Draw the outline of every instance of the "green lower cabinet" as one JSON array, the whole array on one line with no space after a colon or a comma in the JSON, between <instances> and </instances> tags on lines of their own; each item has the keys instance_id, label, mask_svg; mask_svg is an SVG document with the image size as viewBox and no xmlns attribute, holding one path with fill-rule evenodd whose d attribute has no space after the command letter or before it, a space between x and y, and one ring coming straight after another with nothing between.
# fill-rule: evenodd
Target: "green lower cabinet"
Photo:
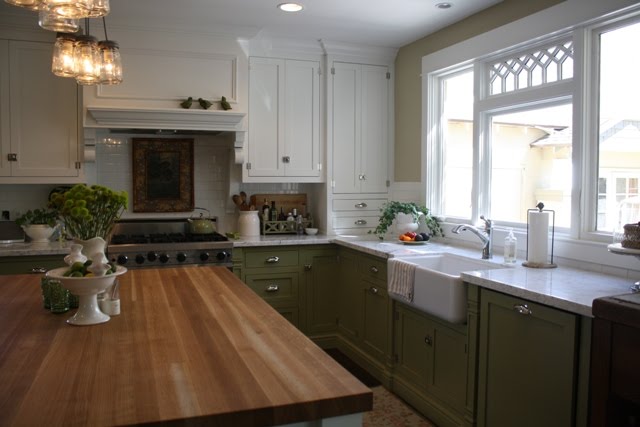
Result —
<instances>
[{"instance_id":1,"label":"green lower cabinet","mask_svg":"<svg viewBox=\"0 0 640 427\"><path fill-rule=\"evenodd\" d=\"M325 248L300 248L300 258L302 265L302 278L307 297L306 306L306 334L321 344L322 337L335 335L337 329L338 307L338 292L337 269L338 265L336 248L332 246Z\"/></svg>"},{"instance_id":2,"label":"green lower cabinet","mask_svg":"<svg viewBox=\"0 0 640 427\"><path fill-rule=\"evenodd\" d=\"M390 300L387 293L386 286L382 286L379 282L362 279L361 283L362 287L361 290L363 303L362 310L363 321L361 338L364 351L384 363L389 353L389 314Z\"/></svg>"},{"instance_id":3,"label":"green lower cabinet","mask_svg":"<svg viewBox=\"0 0 640 427\"><path fill-rule=\"evenodd\" d=\"M398 394L440 426L466 425L465 416L465 406L467 399L467 370L468 356L467 335L464 326L441 323L434 318L401 303L396 303L394 319L394 351L393 390Z\"/></svg>"},{"instance_id":4,"label":"green lower cabinet","mask_svg":"<svg viewBox=\"0 0 640 427\"><path fill-rule=\"evenodd\" d=\"M362 310L363 308L361 301L362 296L360 275L358 271L358 256L357 252L340 249L339 254L339 270L338 291L337 295L338 301L338 331L343 339L356 343L360 341L363 318Z\"/></svg>"},{"instance_id":5,"label":"green lower cabinet","mask_svg":"<svg viewBox=\"0 0 640 427\"><path fill-rule=\"evenodd\" d=\"M43 273L48 270L65 266L64 259L64 254L58 255L34 256L22 256L0 257L0 275Z\"/></svg>"},{"instance_id":6,"label":"green lower cabinet","mask_svg":"<svg viewBox=\"0 0 640 427\"><path fill-rule=\"evenodd\" d=\"M496 427L525 426L572 426L576 424L575 408L578 400L578 350L579 328L577 322L579 316L488 290L482 288L480 296L480 319L478 385L478 426Z\"/></svg>"}]
</instances>

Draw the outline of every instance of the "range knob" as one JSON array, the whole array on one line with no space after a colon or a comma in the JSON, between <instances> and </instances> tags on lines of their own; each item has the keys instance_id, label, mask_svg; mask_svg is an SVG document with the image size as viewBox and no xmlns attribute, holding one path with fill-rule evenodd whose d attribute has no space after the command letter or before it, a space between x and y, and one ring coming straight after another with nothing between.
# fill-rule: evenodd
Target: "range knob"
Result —
<instances>
[{"instance_id":1,"label":"range knob","mask_svg":"<svg viewBox=\"0 0 640 427\"><path fill-rule=\"evenodd\" d=\"M207 261L210 257L209 253L205 252L202 252L199 257L201 261Z\"/></svg>"},{"instance_id":2,"label":"range knob","mask_svg":"<svg viewBox=\"0 0 640 427\"><path fill-rule=\"evenodd\" d=\"M138 264L143 264L145 261L145 257L143 255L139 254L135 256L135 262Z\"/></svg>"},{"instance_id":3,"label":"range knob","mask_svg":"<svg viewBox=\"0 0 640 427\"><path fill-rule=\"evenodd\" d=\"M229 255L227 252L223 251L222 252L218 252L216 255L217 260L222 261L224 261Z\"/></svg>"},{"instance_id":4,"label":"range knob","mask_svg":"<svg viewBox=\"0 0 640 427\"><path fill-rule=\"evenodd\" d=\"M167 263L169 259L169 256L165 253L164 253L159 256L160 263Z\"/></svg>"},{"instance_id":5,"label":"range knob","mask_svg":"<svg viewBox=\"0 0 640 427\"><path fill-rule=\"evenodd\" d=\"M184 253L178 253L176 257L179 262L183 262L186 261L187 257L188 256Z\"/></svg>"},{"instance_id":6,"label":"range knob","mask_svg":"<svg viewBox=\"0 0 640 427\"><path fill-rule=\"evenodd\" d=\"M152 261L154 261L158 258L158 254L155 252L150 251L149 253L148 251L147 257L148 261L154 262Z\"/></svg>"},{"instance_id":7,"label":"range knob","mask_svg":"<svg viewBox=\"0 0 640 427\"><path fill-rule=\"evenodd\" d=\"M125 265L128 261L128 257L125 255L119 255L117 258L117 263L120 265Z\"/></svg>"}]
</instances>

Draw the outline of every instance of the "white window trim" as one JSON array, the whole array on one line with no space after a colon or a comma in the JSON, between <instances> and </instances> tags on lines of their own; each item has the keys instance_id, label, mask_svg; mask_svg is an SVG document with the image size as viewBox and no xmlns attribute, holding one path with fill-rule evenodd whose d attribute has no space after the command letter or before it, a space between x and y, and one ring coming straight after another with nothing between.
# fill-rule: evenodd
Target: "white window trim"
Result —
<instances>
[{"instance_id":1,"label":"white window trim","mask_svg":"<svg viewBox=\"0 0 640 427\"><path fill-rule=\"evenodd\" d=\"M454 72L481 59L493 56L566 33L574 30L574 73L571 94L574 107L573 138L584 142L597 136L597 108L585 109L584 105L598 105L593 102L596 85L588 82L595 82L593 66L586 68L588 55L582 55L583 51L593 49L592 31L608 25L624 25L620 20L631 13L640 13L640 6L636 1L610 0L603 2L596 0L567 0L560 4L426 56L422 60L422 167L422 194L426 194L426 205L430 206L440 199L439 191L432 191L435 182L442 176L442 159L437 157L435 164L426 164L437 149L437 136L429 128L437 113L434 109L440 105L431 95L437 93L438 77L447 72ZM595 170L593 165L597 163L597 154L592 148L595 144L577 144L573 143L572 224L577 224L565 235L556 235L556 254L563 256L563 247L571 248L570 258L623 268L638 269L636 257L624 257L602 252L604 244L611 241L611 234L587 232L594 229L596 213L591 207L597 199L597 180L584 178L582 170ZM488 177L474 176L474 201L480 184ZM482 116L474 108L474 123L481 123ZM499 248L501 235L499 231L494 237L494 242ZM471 217L478 218L481 207L476 206ZM481 99L480 93L475 93L475 99ZM478 156L479 151L474 149L474 156ZM478 131L479 126L474 126L474 133ZM474 141L480 140L474 134ZM480 160L474 157L474 163ZM526 234L519 237L526 239ZM584 241L575 239L589 239Z\"/></svg>"}]
</instances>

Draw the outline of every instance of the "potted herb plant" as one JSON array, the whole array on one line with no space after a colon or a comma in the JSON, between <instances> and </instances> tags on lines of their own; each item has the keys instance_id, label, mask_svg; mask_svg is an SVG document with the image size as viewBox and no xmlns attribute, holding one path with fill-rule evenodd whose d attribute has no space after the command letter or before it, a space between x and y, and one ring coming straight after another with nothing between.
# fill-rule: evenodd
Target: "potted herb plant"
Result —
<instances>
[{"instance_id":1,"label":"potted herb plant","mask_svg":"<svg viewBox=\"0 0 640 427\"><path fill-rule=\"evenodd\" d=\"M31 240L33 243L39 243L48 242L56 227L57 212L54 210L37 208L39 209L29 210L15 220L16 224L20 226Z\"/></svg>"},{"instance_id":2,"label":"potted herb plant","mask_svg":"<svg viewBox=\"0 0 640 427\"><path fill-rule=\"evenodd\" d=\"M429 210L426 206L417 204L412 202L405 202L391 201L384 204L381 209L381 213L378 226L373 230L368 232L376 235L382 240L398 214L403 214L410 215L417 224L422 216L431 236L442 236L443 232L436 218L429 214Z\"/></svg>"}]
</instances>

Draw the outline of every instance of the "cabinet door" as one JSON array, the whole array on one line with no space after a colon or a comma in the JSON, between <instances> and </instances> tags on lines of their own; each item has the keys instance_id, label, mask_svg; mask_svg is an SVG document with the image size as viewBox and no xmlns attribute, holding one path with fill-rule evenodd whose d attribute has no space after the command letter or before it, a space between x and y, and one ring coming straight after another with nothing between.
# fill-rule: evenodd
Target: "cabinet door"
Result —
<instances>
[{"instance_id":1,"label":"cabinet door","mask_svg":"<svg viewBox=\"0 0 640 427\"><path fill-rule=\"evenodd\" d=\"M361 115L361 147L360 151L361 159L361 193L387 193L388 168L389 156L389 90L388 67L379 66L363 65L361 75L362 110Z\"/></svg>"},{"instance_id":2,"label":"cabinet door","mask_svg":"<svg viewBox=\"0 0 640 427\"><path fill-rule=\"evenodd\" d=\"M338 331L346 338L355 341L360 340L360 333L362 326L362 294L360 280L360 275L358 271L358 257L356 253L351 251L339 251L339 271L338 310L339 314Z\"/></svg>"},{"instance_id":3,"label":"cabinet door","mask_svg":"<svg viewBox=\"0 0 640 427\"><path fill-rule=\"evenodd\" d=\"M334 72L332 82L332 93L333 97L332 110L333 135L331 135L333 153L332 157L333 163L333 193L360 193L360 172L361 110L361 95L360 74L361 66L357 64L341 63L337 62L333 64Z\"/></svg>"},{"instance_id":4,"label":"cabinet door","mask_svg":"<svg viewBox=\"0 0 640 427\"><path fill-rule=\"evenodd\" d=\"M78 88L74 80L55 76L51 71L52 44L48 43L11 41L9 45L10 67L10 105L11 113L10 126L11 152L17 154L17 162L12 162L11 171L12 176L33 177L77 177L80 170L75 168L78 160Z\"/></svg>"},{"instance_id":5,"label":"cabinet door","mask_svg":"<svg viewBox=\"0 0 640 427\"><path fill-rule=\"evenodd\" d=\"M362 344L366 352L380 361L384 362L389 354L388 313L390 301L385 288L376 282L362 279L363 309L364 320L362 338Z\"/></svg>"},{"instance_id":6,"label":"cabinet door","mask_svg":"<svg viewBox=\"0 0 640 427\"><path fill-rule=\"evenodd\" d=\"M249 123L248 160L252 167L247 172L250 177L266 177L281 176L283 172L280 167L280 159L283 154L280 142L283 134L284 120L282 106L284 99L284 70L285 64L284 60L268 58L250 58L249 89L249 110L248 119Z\"/></svg>"},{"instance_id":7,"label":"cabinet door","mask_svg":"<svg viewBox=\"0 0 640 427\"><path fill-rule=\"evenodd\" d=\"M285 109L285 121L283 159L284 173L286 177L320 177L320 133L319 62L287 60L285 72L285 97L284 101Z\"/></svg>"},{"instance_id":8,"label":"cabinet door","mask_svg":"<svg viewBox=\"0 0 640 427\"><path fill-rule=\"evenodd\" d=\"M10 139L9 86L9 40L0 40L0 176L10 176L10 164L6 156L10 153Z\"/></svg>"},{"instance_id":9,"label":"cabinet door","mask_svg":"<svg viewBox=\"0 0 640 427\"><path fill-rule=\"evenodd\" d=\"M426 390L427 386L428 371L431 364L431 341L433 337L433 330L430 323L424 317L400 304L397 304L395 311L394 344L394 350L396 361L395 371L398 376L422 390Z\"/></svg>"},{"instance_id":10,"label":"cabinet door","mask_svg":"<svg viewBox=\"0 0 640 427\"><path fill-rule=\"evenodd\" d=\"M432 353L429 370L428 381L428 391L443 400L463 410L465 404L467 377L467 336L433 321L432 326L433 334L427 337L427 344L431 347Z\"/></svg>"},{"instance_id":11,"label":"cabinet door","mask_svg":"<svg viewBox=\"0 0 640 427\"><path fill-rule=\"evenodd\" d=\"M307 296L307 330L309 335L336 331L336 321L338 317L338 282L336 278L337 264L337 255L335 249L325 250L313 250L309 251L303 249L301 256L303 266L305 285Z\"/></svg>"},{"instance_id":12,"label":"cabinet door","mask_svg":"<svg viewBox=\"0 0 640 427\"><path fill-rule=\"evenodd\" d=\"M575 395L576 319L575 315L483 289L481 293L478 399L478 425L494 427L509 426L573 426Z\"/></svg>"}]
</instances>

